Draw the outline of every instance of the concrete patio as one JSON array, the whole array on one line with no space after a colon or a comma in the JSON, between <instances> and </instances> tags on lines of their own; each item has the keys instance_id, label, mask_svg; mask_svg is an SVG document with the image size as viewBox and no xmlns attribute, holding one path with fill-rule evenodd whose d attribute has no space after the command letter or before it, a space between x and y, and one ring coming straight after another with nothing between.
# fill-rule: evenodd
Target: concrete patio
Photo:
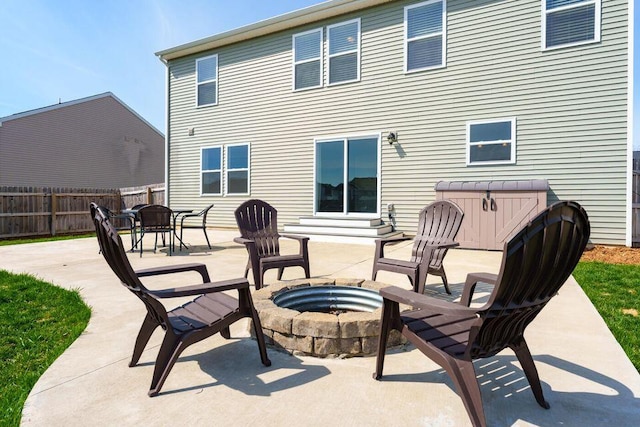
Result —
<instances>
[{"instance_id":1,"label":"concrete patio","mask_svg":"<svg viewBox=\"0 0 640 427\"><path fill-rule=\"evenodd\" d=\"M159 397L146 397L162 333L156 332L136 368L128 368L133 344L145 311L141 302L122 286L98 252L96 238L0 247L0 268L15 272L27 272L65 288L78 288L94 312L85 333L39 378L24 407L22 424L27 426L202 425L231 426L257 425L344 426L391 426L469 426L468 416L447 375L435 364L411 347L393 350L387 355L383 381L372 380L376 357L341 359L294 356L268 348L272 366L267 368L261 365L256 342L249 337L245 321L232 326L232 340L226 340L218 335L188 348L174 367ZM640 415L640 376L580 288L572 278L527 330L526 337L537 365L550 411L538 406L512 351L475 363L489 426L533 425L546 426L637 425ZM187 262L205 262L214 281L242 276L246 260L245 248L232 242L238 232L229 230L210 230L209 235L214 249L208 250L200 230L187 230L185 239L192 248L167 257L166 250L129 255L134 269ZM374 246L310 241L311 275L341 278L370 278ZM466 273L474 271L498 271L501 252L451 250L445 261L454 299L459 298ZM144 280L152 289L196 283L199 276L190 273ZM376 280L409 288L408 278L381 271ZM439 298L447 298L436 277L428 279L428 292ZM393 257L410 257L410 243L391 247ZM286 269L284 279L300 278L301 268ZM268 271L265 283L275 282L276 271ZM486 293L477 292L475 304L486 300ZM287 242L282 252L292 252L298 249Z\"/></svg>"}]
</instances>

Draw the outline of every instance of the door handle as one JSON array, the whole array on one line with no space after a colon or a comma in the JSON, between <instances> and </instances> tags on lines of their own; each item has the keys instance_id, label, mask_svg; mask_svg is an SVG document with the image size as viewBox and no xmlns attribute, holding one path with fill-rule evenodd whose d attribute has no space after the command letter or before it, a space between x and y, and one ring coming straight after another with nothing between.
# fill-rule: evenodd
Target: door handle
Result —
<instances>
[{"instance_id":1,"label":"door handle","mask_svg":"<svg viewBox=\"0 0 640 427\"><path fill-rule=\"evenodd\" d=\"M491 211L497 211L497 205L494 199L492 198L490 202L490 205Z\"/></svg>"},{"instance_id":2,"label":"door handle","mask_svg":"<svg viewBox=\"0 0 640 427\"><path fill-rule=\"evenodd\" d=\"M485 198L483 198L482 203L482 207L483 211L487 211L488 209L487 199Z\"/></svg>"}]
</instances>

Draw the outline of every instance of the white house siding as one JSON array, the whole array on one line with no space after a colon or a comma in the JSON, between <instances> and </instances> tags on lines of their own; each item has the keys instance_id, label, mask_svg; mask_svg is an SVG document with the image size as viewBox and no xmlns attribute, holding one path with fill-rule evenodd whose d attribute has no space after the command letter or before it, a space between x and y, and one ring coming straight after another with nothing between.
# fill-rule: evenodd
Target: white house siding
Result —
<instances>
[{"instance_id":1,"label":"white house siding","mask_svg":"<svg viewBox=\"0 0 640 427\"><path fill-rule=\"evenodd\" d=\"M383 218L388 203L395 203L398 229L410 232L417 226L416 212L435 199L434 184L439 180L500 180L549 179L549 201L572 199L581 202L591 217L593 242L612 244L625 244L626 193L628 25L626 0L602 0L602 42L541 52L541 4L539 0L447 0L447 67L406 75L403 70L404 46L403 7L417 1L399 1L191 56L170 61L170 142L169 171L170 205L195 207L216 203L213 224L234 227L233 210L248 197L265 199L278 208L282 225L312 213L314 137L397 131L400 139L392 147L383 140L381 181ZM293 93L291 46L292 34L352 19L361 17L361 82ZM200 146L251 142L251 196L199 196ZM517 117L517 161L514 165L466 166L466 121L506 117ZM195 109L195 58L215 53L219 55L218 106ZM188 129L194 127L194 136L188 136Z\"/></svg>"}]
</instances>

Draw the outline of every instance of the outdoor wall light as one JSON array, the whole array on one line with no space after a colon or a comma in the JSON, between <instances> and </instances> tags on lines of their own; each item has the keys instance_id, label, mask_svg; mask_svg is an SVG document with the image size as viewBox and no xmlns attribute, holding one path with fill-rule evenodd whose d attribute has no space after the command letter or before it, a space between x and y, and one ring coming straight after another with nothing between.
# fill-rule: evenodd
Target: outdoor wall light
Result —
<instances>
[{"instance_id":1,"label":"outdoor wall light","mask_svg":"<svg viewBox=\"0 0 640 427\"><path fill-rule=\"evenodd\" d=\"M397 132L389 132L387 136L387 142L391 145L398 141L398 137Z\"/></svg>"}]
</instances>

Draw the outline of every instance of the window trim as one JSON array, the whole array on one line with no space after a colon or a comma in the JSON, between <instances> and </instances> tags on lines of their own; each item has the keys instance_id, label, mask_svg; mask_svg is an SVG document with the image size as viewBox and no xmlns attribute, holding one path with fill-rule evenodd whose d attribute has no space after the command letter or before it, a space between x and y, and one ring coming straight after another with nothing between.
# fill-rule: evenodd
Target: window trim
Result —
<instances>
[{"instance_id":1,"label":"window trim","mask_svg":"<svg viewBox=\"0 0 640 427\"><path fill-rule=\"evenodd\" d=\"M304 91L323 87L324 77L323 78L324 68L324 63L323 59L324 55L324 35L323 27L318 28L298 33L292 35L292 91L295 92ZM298 37L316 32L320 32L320 52L319 57L314 58L301 61L296 61L296 38ZM312 86L296 89L296 65L319 60L320 62L320 73L319 84L316 86Z\"/></svg>"},{"instance_id":2,"label":"window trim","mask_svg":"<svg viewBox=\"0 0 640 427\"><path fill-rule=\"evenodd\" d=\"M503 164L516 164L516 152L517 136L516 138L517 121L517 117L508 117L502 118L467 121L466 124L466 166L502 165ZM475 125L495 123L503 123L506 122L511 122L511 139L509 140L484 141L476 143L472 143L470 140L470 134L471 126ZM501 144L503 143L510 143L511 147L510 160L479 161L471 162L470 158L472 145L491 144Z\"/></svg>"},{"instance_id":3,"label":"window trim","mask_svg":"<svg viewBox=\"0 0 640 427\"><path fill-rule=\"evenodd\" d=\"M326 26L327 50L326 48L327 64L328 70L326 74L326 87L356 82L360 82L361 56L361 18L356 18L354 19ZM330 53L330 45L331 41L330 34L330 29L336 27L352 24L353 22L357 23L357 40L356 49L331 55ZM354 79L332 83L330 82L331 60L332 58L354 53L355 52L357 56L356 65L356 78Z\"/></svg>"},{"instance_id":4,"label":"window trim","mask_svg":"<svg viewBox=\"0 0 640 427\"><path fill-rule=\"evenodd\" d=\"M601 40L601 0L582 0L582 3L557 7L548 11L546 5L546 0L541 0L541 51L547 51L595 43L599 43ZM595 4L594 31L594 39L571 43L566 43L547 47L547 18L550 13L582 7L589 4Z\"/></svg>"},{"instance_id":5,"label":"window trim","mask_svg":"<svg viewBox=\"0 0 640 427\"><path fill-rule=\"evenodd\" d=\"M219 61L218 54L213 54L201 58L197 58L195 64L195 100L196 108L201 108L205 107L218 105L219 97L218 99L219 86L218 82L219 78ZM216 78L200 82L198 80L198 63L205 60L210 59L216 57ZM198 90L199 86L210 82L215 82L215 103L204 104L200 105L198 103Z\"/></svg>"},{"instance_id":6,"label":"window trim","mask_svg":"<svg viewBox=\"0 0 640 427\"><path fill-rule=\"evenodd\" d=\"M222 169L224 161L223 155L224 153L222 145L214 145L210 146L204 146L200 148L200 196L219 196L223 195L223 191L224 189L222 179L223 181L223 169ZM219 172L220 174L221 185L220 186L220 192L216 193L205 193L203 187L203 174L208 172ZM216 149L220 150L220 169L209 169L205 170L202 168L203 152L208 149Z\"/></svg>"},{"instance_id":7,"label":"window trim","mask_svg":"<svg viewBox=\"0 0 640 427\"><path fill-rule=\"evenodd\" d=\"M407 6L404 7L404 70L405 74L420 72L430 70L444 68L446 67L447 59L447 4L446 0L428 0L423 2ZM409 39L408 34L408 10L434 3L438 3L442 2L442 31L438 33L432 33L424 36L420 36ZM419 40L433 37L439 34L442 34L442 60L440 65L438 65L409 70L408 67L408 46L411 41Z\"/></svg>"},{"instance_id":8,"label":"window trim","mask_svg":"<svg viewBox=\"0 0 640 427\"><path fill-rule=\"evenodd\" d=\"M224 164L224 196L234 196L251 195L251 150L250 143L245 143L225 144L224 157L225 155ZM235 171L247 171L247 193L230 193L228 188L229 184L229 173ZM247 168L230 168L228 165L228 161L230 157L228 152L230 147L236 147L239 146L247 146Z\"/></svg>"}]
</instances>

